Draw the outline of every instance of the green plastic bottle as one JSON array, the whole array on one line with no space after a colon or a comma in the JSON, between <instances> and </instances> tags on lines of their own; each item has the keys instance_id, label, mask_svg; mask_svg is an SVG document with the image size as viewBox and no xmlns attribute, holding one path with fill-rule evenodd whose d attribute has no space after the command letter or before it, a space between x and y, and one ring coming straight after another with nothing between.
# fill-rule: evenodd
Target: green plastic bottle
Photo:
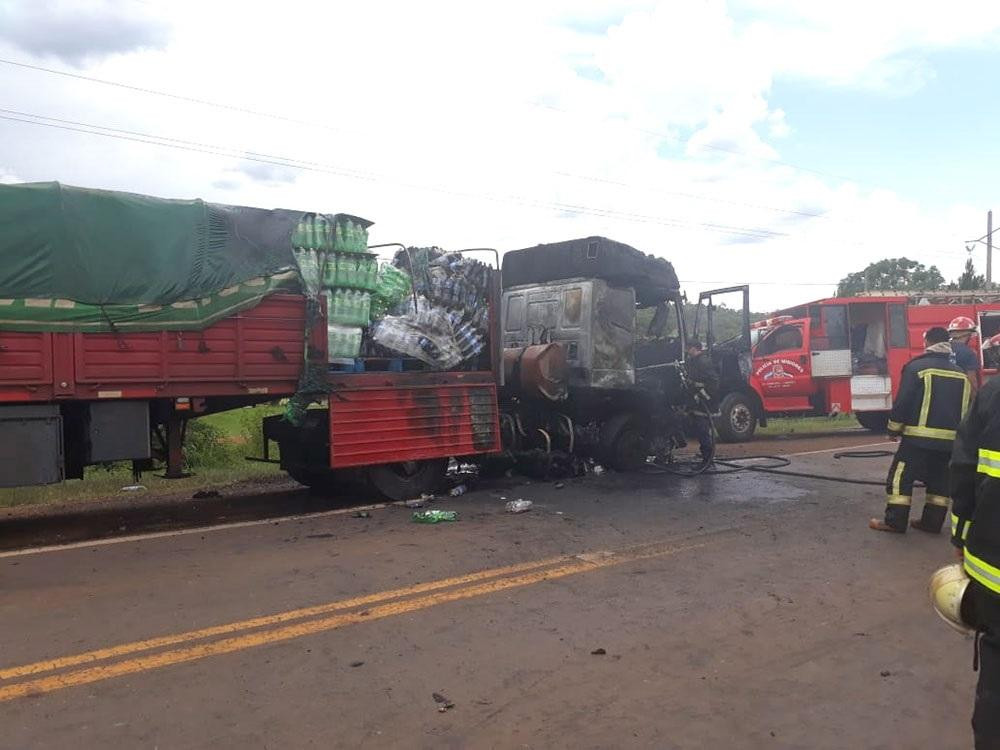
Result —
<instances>
[{"instance_id":1,"label":"green plastic bottle","mask_svg":"<svg viewBox=\"0 0 1000 750\"><path fill-rule=\"evenodd\" d=\"M413 521L419 523L434 524L442 522L458 521L458 511L434 510L427 510L414 512L412 516Z\"/></svg>"}]
</instances>

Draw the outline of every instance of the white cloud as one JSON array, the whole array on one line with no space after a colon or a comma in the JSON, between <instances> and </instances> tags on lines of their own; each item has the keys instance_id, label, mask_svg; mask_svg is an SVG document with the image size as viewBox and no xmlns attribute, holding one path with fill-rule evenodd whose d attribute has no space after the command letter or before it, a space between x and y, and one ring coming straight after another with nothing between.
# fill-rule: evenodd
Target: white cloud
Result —
<instances>
[{"instance_id":1,"label":"white cloud","mask_svg":"<svg viewBox=\"0 0 1000 750\"><path fill-rule=\"evenodd\" d=\"M788 284L754 288L755 307L775 307L832 291L796 283L831 282L881 256L905 254L945 265L945 276L956 276L965 258L930 255L951 250L981 217L963 206L918 207L904 198L782 165L781 140L796 124L768 100L774 79L793 75L823 86L890 87L930 74L921 56L928 50L981 43L997 28L996 12L974 3L951 3L942 21L895 2L898 24L878 3L837 5L839 12L812 9L816 3L707 0L606 4L512 2L508 4L381 2L325 5L287 0L280 12L233 12L230 5L178 0L158 7L172 29L163 47L87 59L85 74L277 114L287 119L261 117L1 66L0 77L10 108L134 131L109 138L0 120L5 162L23 177L232 203L355 213L373 219L376 240L507 249L588 234L605 234L672 259L693 292L713 281L764 280ZM134 133L152 133L201 144L198 151L136 143ZM0 56L24 59L23 48L0 33ZM295 158L304 169L264 163L276 156Z\"/></svg>"},{"instance_id":2,"label":"white cloud","mask_svg":"<svg viewBox=\"0 0 1000 750\"><path fill-rule=\"evenodd\" d=\"M111 55L146 49L156 49L165 46L168 36L168 25L152 13L149 6L123 0L10 0L0 5L0 39L33 56L52 57L75 66Z\"/></svg>"}]
</instances>

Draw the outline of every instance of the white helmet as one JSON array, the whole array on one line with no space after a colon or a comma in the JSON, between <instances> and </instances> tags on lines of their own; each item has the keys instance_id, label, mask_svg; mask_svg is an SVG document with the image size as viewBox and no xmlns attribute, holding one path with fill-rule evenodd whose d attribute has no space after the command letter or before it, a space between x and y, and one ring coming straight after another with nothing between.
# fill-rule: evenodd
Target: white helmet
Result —
<instances>
[{"instance_id":1,"label":"white helmet","mask_svg":"<svg viewBox=\"0 0 1000 750\"><path fill-rule=\"evenodd\" d=\"M964 634L973 634L975 629L963 620L962 605L970 580L961 563L955 563L943 567L934 572L930 580L929 589L930 600L935 611L952 629Z\"/></svg>"}]
</instances>

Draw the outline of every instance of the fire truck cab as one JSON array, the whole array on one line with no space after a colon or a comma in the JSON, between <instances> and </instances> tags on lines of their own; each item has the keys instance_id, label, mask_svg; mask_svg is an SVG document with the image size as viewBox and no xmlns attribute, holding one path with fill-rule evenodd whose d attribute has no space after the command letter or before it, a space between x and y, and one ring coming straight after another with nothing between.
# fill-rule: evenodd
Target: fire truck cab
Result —
<instances>
[{"instance_id":1,"label":"fire truck cab","mask_svg":"<svg viewBox=\"0 0 1000 750\"><path fill-rule=\"evenodd\" d=\"M736 442L751 438L759 421L765 423L768 415L833 415L852 412L864 428L884 431L903 365L923 350L923 333L932 326L947 326L955 317L966 316L977 322L978 334L969 342L980 361L979 380L995 375L1000 364L1000 300L958 292L916 295L837 297L823 299L777 311L770 317L752 324L743 337L747 364L737 379L725 375L733 369L721 367L723 383L717 425L723 439ZM724 364L727 350L732 351L733 341L715 344L709 339L716 362ZM713 292L705 292L701 299L709 299L709 317Z\"/></svg>"}]
</instances>

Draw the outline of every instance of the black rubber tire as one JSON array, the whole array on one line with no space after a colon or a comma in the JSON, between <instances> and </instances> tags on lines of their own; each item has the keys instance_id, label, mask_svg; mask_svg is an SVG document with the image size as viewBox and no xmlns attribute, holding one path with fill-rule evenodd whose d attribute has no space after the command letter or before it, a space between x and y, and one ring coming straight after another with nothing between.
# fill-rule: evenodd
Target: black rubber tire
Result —
<instances>
[{"instance_id":1,"label":"black rubber tire","mask_svg":"<svg viewBox=\"0 0 1000 750\"><path fill-rule=\"evenodd\" d=\"M285 469L289 476L297 482L304 485L316 494L327 496L336 495L344 492L347 486L339 472L332 471L311 471L297 468L295 469Z\"/></svg>"},{"instance_id":2,"label":"black rubber tire","mask_svg":"<svg viewBox=\"0 0 1000 750\"><path fill-rule=\"evenodd\" d=\"M425 493L435 493L443 483L448 464L448 459L428 459L420 461L380 465L369 467L366 472L367 479L372 488L387 499L396 501L416 498Z\"/></svg>"},{"instance_id":3,"label":"black rubber tire","mask_svg":"<svg viewBox=\"0 0 1000 750\"><path fill-rule=\"evenodd\" d=\"M889 419L889 413L884 411L869 411L867 412L855 412L855 416L860 425L866 429L878 433L886 433Z\"/></svg>"},{"instance_id":4,"label":"black rubber tire","mask_svg":"<svg viewBox=\"0 0 1000 750\"><path fill-rule=\"evenodd\" d=\"M715 420L716 430L722 442L731 443L747 442L753 438L758 422L758 415L754 404L748 396L739 392L728 393L722 400L719 409L720 415Z\"/></svg>"},{"instance_id":5,"label":"black rubber tire","mask_svg":"<svg viewBox=\"0 0 1000 750\"><path fill-rule=\"evenodd\" d=\"M610 466L618 472L632 472L639 471L645 466L649 451L648 439L637 427L630 423L621 429L615 439L610 452Z\"/></svg>"}]
</instances>

